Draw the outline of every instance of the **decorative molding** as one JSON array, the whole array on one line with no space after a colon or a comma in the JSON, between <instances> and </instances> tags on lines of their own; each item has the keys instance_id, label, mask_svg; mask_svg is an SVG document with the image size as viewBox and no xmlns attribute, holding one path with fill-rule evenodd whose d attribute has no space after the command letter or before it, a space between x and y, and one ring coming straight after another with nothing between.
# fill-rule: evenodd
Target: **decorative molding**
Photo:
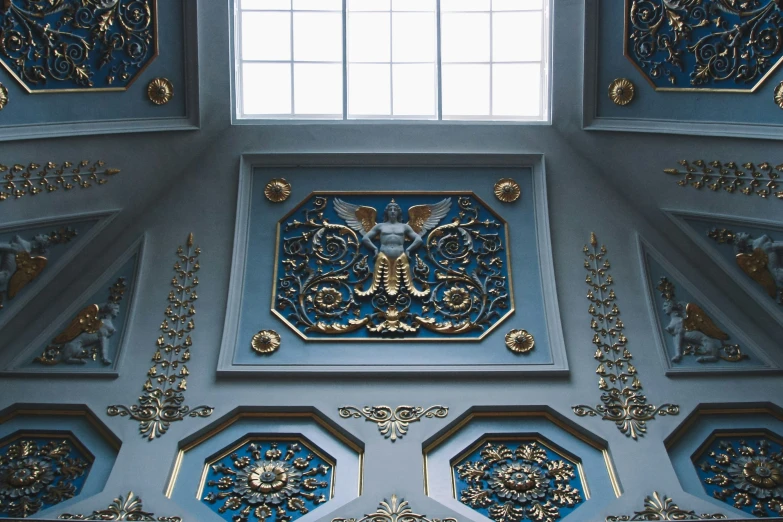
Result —
<instances>
[{"instance_id":1,"label":"decorative molding","mask_svg":"<svg viewBox=\"0 0 783 522\"><path fill-rule=\"evenodd\" d=\"M153 521L162 522L182 522L181 518L176 516L170 517L161 516L156 518L154 514L143 511L142 499L130 491L125 499L119 495L106 509L93 511L91 515L67 514L63 514L58 517L60 519L75 520L89 520L112 521L119 520L153 522Z\"/></svg>"},{"instance_id":2,"label":"decorative molding","mask_svg":"<svg viewBox=\"0 0 783 522\"><path fill-rule=\"evenodd\" d=\"M632 82L625 78L619 78L612 81L608 89L608 95L613 103L619 106L626 106L634 99L635 93L635 87Z\"/></svg>"},{"instance_id":3,"label":"decorative molding","mask_svg":"<svg viewBox=\"0 0 783 522\"><path fill-rule=\"evenodd\" d=\"M591 233L590 246L585 245L583 251L586 257L584 265L588 273L586 280L589 289L587 299L591 302L588 311L591 317L591 327L594 332L592 343L596 346L594 357L599 363L596 372L599 376L599 387L602 391L601 399L602 403L593 408L585 405L577 405L572 408L577 416L600 416L604 420L612 421L623 434L636 440L646 432L646 422L655 419L656 415L662 416L679 414L679 406L667 403L660 406L648 404L646 396L641 394L642 384L637 375L637 371L631 362L632 355L627 346L628 340L623 333L624 325L620 317L620 310L616 303L616 294L612 287L614 280L608 272L611 267L609 260L605 258L608 249L603 245L599 248L595 234Z\"/></svg>"},{"instance_id":4,"label":"decorative molding","mask_svg":"<svg viewBox=\"0 0 783 522\"><path fill-rule=\"evenodd\" d=\"M693 511L687 511L680 508L674 503L672 499L666 496L662 496L654 491L652 496L647 496L644 501L644 510L635 512L634 515L623 515L619 516L613 515L606 517L605 522L639 521L702 520L708 520L727 519L725 515L719 513L715 514L704 514L698 515Z\"/></svg>"},{"instance_id":5,"label":"decorative molding","mask_svg":"<svg viewBox=\"0 0 783 522\"><path fill-rule=\"evenodd\" d=\"M251 343L251 348L257 353L263 355L268 355L273 353L278 350L281 344L281 337L275 330L262 330L253 336Z\"/></svg>"},{"instance_id":6,"label":"decorative molding","mask_svg":"<svg viewBox=\"0 0 783 522\"><path fill-rule=\"evenodd\" d=\"M457 522L455 518L433 519L429 519L425 515L414 513L408 502L401 498L398 500L397 495L392 495L390 502L386 499L379 503L378 510L359 519L353 518L335 518L330 522Z\"/></svg>"},{"instance_id":7,"label":"decorative molding","mask_svg":"<svg viewBox=\"0 0 783 522\"><path fill-rule=\"evenodd\" d=\"M505 344L508 349L515 353L522 354L531 352L535 347L535 340L532 334L522 329L515 329L508 332L505 337Z\"/></svg>"},{"instance_id":8,"label":"decorative molding","mask_svg":"<svg viewBox=\"0 0 783 522\"><path fill-rule=\"evenodd\" d=\"M174 88L172 83L169 79L162 77L155 78L148 84L147 91L147 95L149 100L156 105L165 105L173 98L174 92Z\"/></svg>"},{"instance_id":9,"label":"decorative molding","mask_svg":"<svg viewBox=\"0 0 783 522\"><path fill-rule=\"evenodd\" d=\"M521 187L514 179L508 178L503 178L496 182L493 189L496 198L502 202L509 203L517 201L521 195Z\"/></svg>"},{"instance_id":10,"label":"decorative molding","mask_svg":"<svg viewBox=\"0 0 783 522\"><path fill-rule=\"evenodd\" d=\"M100 160L92 163L86 159L76 164L66 161L59 166L52 162L46 163L42 169L39 164L31 163L26 167L17 163L10 168L5 165L0 164L0 174L4 180L0 186L0 202L10 198L19 199L26 195L34 196L40 193L48 193L53 192L61 188L67 191L77 187L84 189L89 188L94 185L102 185L108 182L108 177L118 174L120 169L104 168L105 162Z\"/></svg>"},{"instance_id":11,"label":"decorative molding","mask_svg":"<svg viewBox=\"0 0 783 522\"><path fill-rule=\"evenodd\" d=\"M684 187L689 185L699 190L705 187L713 191L724 190L730 193L738 192L747 195L757 195L764 199L775 197L783 202L783 184L779 173L783 172L783 164L773 167L770 163L764 162L757 165L752 163L746 163L739 165L734 162L723 163L719 161L706 162L702 160L689 161L683 160L679 161L681 168L675 168L663 169L666 174L681 177L677 182L678 185Z\"/></svg>"},{"instance_id":12,"label":"decorative molding","mask_svg":"<svg viewBox=\"0 0 783 522\"><path fill-rule=\"evenodd\" d=\"M143 387L144 394L139 397L138 404L129 407L122 405L112 405L107 408L107 415L112 416L126 416L140 422L139 431L151 441L167 432L171 422L180 421L187 417L208 417L215 411L213 407L203 405L192 409L183 403L189 373L186 364L190 360L191 334L195 328L194 316L196 312L194 304L198 297L196 291L198 284L197 271L201 268L198 259L202 249L193 246L193 234L190 233L185 247L179 246L177 250L178 259L174 266L175 276L171 282L173 289L169 294L165 317L160 328L162 334L157 340L157 349L152 358L153 364L147 374L147 379Z\"/></svg>"},{"instance_id":13,"label":"decorative molding","mask_svg":"<svg viewBox=\"0 0 783 522\"><path fill-rule=\"evenodd\" d=\"M353 406L345 406L338 409L341 418L364 418L368 421L377 423L379 431L384 437L394 442L406 434L410 423L419 421L423 418L445 418L448 414L448 406L434 405L426 409L422 407L401 405L393 409L388 406L383 405L379 406L366 406L360 409Z\"/></svg>"}]
</instances>

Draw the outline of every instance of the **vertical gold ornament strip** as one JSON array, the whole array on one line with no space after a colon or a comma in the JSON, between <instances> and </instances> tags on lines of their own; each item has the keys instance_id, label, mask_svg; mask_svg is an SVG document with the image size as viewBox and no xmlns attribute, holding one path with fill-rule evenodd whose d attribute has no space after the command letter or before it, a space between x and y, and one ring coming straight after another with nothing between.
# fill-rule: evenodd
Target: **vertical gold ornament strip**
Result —
<instances>
[{"instance_id":1,"label":"vertical gold ornament strip","mask_svg":"<svg viewBox=\"0 0 783 522\"><path fill-rule=\"evenodd\" d=\"M156 341L157 348L152 358L153 364L147 374L147 379L137 405L114 405L107 408L108 416L128 416L132 419L140 422L140 433L151 440L166 433L171 422L180 421L187 417L208 417L214 412L214 407L200 406L192 409L184 403L188 372L187 364L191 355L190 349L193 343L191 334L195 329L195 302L198 298L196 288L199 284L197 275L200 265L198 260L201 250L193 245L193 233L188 236L186 247L179 246L177 250L177 261L174 266L175 275L170 282L173 288L169 294L165 317L160 327L162 333Z\"/></svg>"},{"instance_id":2,"label":"vertical gold ornament strip","mask_svg":"<svg viewBox=\"0 0 783 522\"><path fill-rule=\"evenodd\" d=\"M607 249L603 244L599 249L596 235L591 232L590 245L583 248L585 256L584 266L587 271L586 282L590 289L587 294L591 326L594 332L592 343L596 346L594 357L599 363L596 372L599 376L599 387L602 391L601 399L602 403L593 408L585 405L577 405L572 408L577 416L600 416L604 420L612 421L623 434L636 440L646 432L646 421L655 419L655 416L675 415L679 414L679 406L667 403L659 407L647 403L647 398L641 394L642 384L637 375L637 371L631 362L632 355L627 346L628 340L623 333L624 325L620 317L620 310L616 303L616 294L612 287L614 283L612 276L608 272L612 265L606 257Z\"/></svg>"}]
</instances>

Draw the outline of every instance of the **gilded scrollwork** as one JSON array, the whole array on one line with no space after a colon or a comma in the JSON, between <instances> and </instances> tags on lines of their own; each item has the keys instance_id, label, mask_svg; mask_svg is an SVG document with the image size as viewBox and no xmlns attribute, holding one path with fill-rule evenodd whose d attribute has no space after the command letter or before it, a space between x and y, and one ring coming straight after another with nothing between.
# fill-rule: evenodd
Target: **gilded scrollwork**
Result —
<instances>
[{"instance_id":1,"label":"gilded scrollwork","mask_svg":"<svg viewBox=\"0 0 783 522\"><path fill-rule=\"evenodd\" d=\"M703 160L690 161L681 159L679 168L663 169L666 174L679 177L677 184L682 187L691 186L696 189L708 188L712 191L724 190L729 193L741 193L747 195L756 195L764 199L775 198L783 201L783 185L780 180L783 164L774 166L766 162L758 164L750 163L738 164L734 162L725 163L718 161L707 162Z\"/></svg>"},{"instance_id":2,"label":"gilded scrollwork","mask_svg":"<svg viewBox=\"0 0 783 522\"><path fill-rule=\"evenodd\" d=\"M106 509L93 511L90 515L68 514L61 514L58 519L77 520L122 521L123 520L129 521L158 522L182 522L182 518L174 516L172 517L161 516L157 517L151 513L143 511L142 499L135 495L131 490L125 498L122 496L117 497Z\"/></svg>"},{"instance_id":3,"label":"gilded scrollwork","mask_svg":"<svg viewBox=\"0 0 783 522\"><path fill-rule=\"evenodd\" d=\"M177 250L177 261L174 265L175 276L171 280L172 289L168 296L168 304L164 313L165 317L160 327L161 333L156 342L156 350L152 358L153 364L147 372L147 378L136 406L112 405L107 408L108 416L126 416L140 423L139 429L141 434L151 440L166 433L172 422L180 421L187 417L208 417L215 409L206 405L192 408L184 404L188 372L187 364L190 359L193 342L191 335L195 328L195 302L198 298L197 292L200 248L194 247L193 236L191 232L185 247L180 246Z\"/></svg>"},{"instance_id":4,"label":"gilded scrollwork","mask_svg":"<svg viewBox=\"0 0 783 522\"><path fill-rule=\"evenodd\" d=\"M587 298L590 302L588 310L593 335L592 344L596 347L594 357L598 362L597 371L602 403L594 407L579 405L572 407L577 416L599 416L605 420L612 421L623 434L636 440L647 431L646 422L655 419L657 415L678 415L679 405L665 404L658 406L648 404L646 396L641 394L642 386L637 370L631 362L632 355L627 346L628 340L624 333L624 326L616 300L613 277L609 273L612 264L606 259L607 249L602 245L599 249L596 235L591 233L590 244L583 248L585 256L584 266L587 271L586 282L589 288Z\"/></svg>"},{"instance_id":5,"label":"gilded scrollwork","mask_svg":"<svg viewBox=\"0 0 783 522\"><path fill-rule=\"evenodd\" d=\"M711 514L696 514L694 511L681 509L672 499L664 495L662 496L657 492L653 492L653 496L647 496L644 501L644 510L635 512L634 515L624 515L618 516L612 515L605 518L606 522L649 521L669 521L692 520L710 520L727 519L725 515L719 513Z\"/></svg>"},{"instance_id":6,"label":"gilded scrollwork","mask_svg":"<svg viewBox=\"0 0 783 522\"><path fill-rule=\"evenodd\" d=\"M6 516L26 518L42 510L78 495L91 468L92 457L66 437L47 437L31 434L19 439L11 444L2 447L0 451L0 513Z\"/></svg>"},{"instance_id":7,"label":"gilded scrollwork","mask_svg":"<svg viewBox=\"0 0 783 522\"><path fill-rule=\"evenodd\" d=\"M365 515L359 519L353 518L335 518L330 522L458 522L455 518L433 519L427 518L425 515L414 513L408 502L401 498L398 500L397 495L392 495L390 501L386 499L379 503L379 507L375 512Z\"/></svg>"},{"instance_id":8,"label":"gilded scrollwork","mask_svg":"<svg viewBox=\"0 0 783 522\"><path fill-rule=\"evenodd\" d=\"M382 405L380 406L367 406L360 408L353 406L340 407L338 411L341 418L363 418L367 421L378 423L378 431L386 438L393 442L407 434L410 423L419 421L423 418L445 418L448 414L448 407L439 405L431 406L427 408L416 406L401 405L393 409L388 406Z\"/></svg>"},{"instance_id":9,"label":"gilded scrollwork","mask_svg":"<svg viewBox=\"0 0 783 522\"><path fill-rule=\"evenodd\" d=\"M0 62L29 93L101 90L125 90L148 64L157 56L157 0L110 0L90 1L68 0L4 0L0 6Z\"/></svg>"},{"instance_id":10,"label":"gilded scrollwork","mask_svg":"<svg viewBox=\"0 0 783 522\"><path fill-rule=\"evenodd\" d=\"M19 199L27 195L33 196L42 193L50 193L60 189L68 191L78 187L84 189L97 185L102 185L108 182L108 177L118 174L120 169L105 168L105 162L99 160L93 163L87 160L76 163L66 161L59 165L50 161L42 166L36 163L31 163L26 166L19 164L15 164L10 167L0 164L0 175L3 180L0 184L0 203L10 198Z\"/></svg>"},{"instance_id":11,"label":"gilded scrollwork","mask_svg":"<svg viewBox=\"0 0 783 522\"><path fill-rule=\"evenodd\" d=\"M408 211L409 222L403 223L402 207L393 200L386 205L382 222L376 222L377 212L373 206L355 204L336 198L316 195L307 200L302 208L280 223L278 265L273 311L306 338L326 339L340 335L370 339L389 338L433 340L448 336L477 339L506 317L512 301L507 269L505 225L473 195L458 196L454 209L452 197L437 202L412 205ZM423 197L406 196L410 202Z\"/></svg>"},{"instance_id":12,"label":"gilded scrollwork","mask_svg":"<svg viewBox=\"0 0 783 522\"><path fill-rule=\"evenodd\" d=\"M724 91L752 91L760 85L778 65L783 55L783 10L778 0L755 0L747 2L732 0L626 0L626 27L625 36L626 54L657 90L683 90L700 89Z\"/></svg>"}]
</instances>

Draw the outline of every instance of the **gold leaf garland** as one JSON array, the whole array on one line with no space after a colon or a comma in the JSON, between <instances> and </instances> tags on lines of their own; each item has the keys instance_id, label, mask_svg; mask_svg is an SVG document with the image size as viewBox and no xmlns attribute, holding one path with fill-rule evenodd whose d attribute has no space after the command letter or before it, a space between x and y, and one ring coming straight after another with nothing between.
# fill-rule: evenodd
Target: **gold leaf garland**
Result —
<instances>
[{"instance_id":1,"label":"gold leaf garland","mask_svg":"<svg viewBox=\"0 0 783 522\"><path fill-rule=\"evenodd\" d=\"M384 437L394 442L406 434L410 423L419 421L423 418L445 418L448 414L448 407L436 405L425 408L418 406L401 405L393 409L388 406L383 405L379 406L366 406L360 409L353 406L340 407L338 411L341 418L364 418L368 421L377 423L379 431Z\"/></svg>"},{"instance_id":2,"label":"gold leaf garland","mask_svg":"<svg viewBox=\"0 0 783 522\"><path fill-rule=\"evenodd\" d=\"M34 196L40 193L49 193L62 189L67 191L78 187L84 189L89 188L94 185L102 185L108 182L108 177L119 173L120 169L105 168L105 162L100 160L92 163L86 159L75 164L67 161L59 165L50 161L42 166L33 162L26 166L15 164L9 167L0 163L0 174L2 181L0 187L0 202L10 198L19 199L26 195Z\"/></svg>"},{"instance_id":3,"label":"gold leaf garland","mask_svg":"<svg viewBox=\"0 0 783 522\"><path fill-rule=\"evenodd\" d=\"M200 247L193 248L193 233L188 238L186 247L179 246L177 252L178 260L173 267L177 275L170 281L173 288L168 297L168 305L165 312L165 318L160 328L163 333L157 340L157 349L152 358L153 364L147 374L147 379L143 387L144 394L139 397L139 404L128 407L123 405L112 405L107 408L107 415L112 416L127 416L141 423L139 429L142 435L151 440L166 433L171 422L180 421L187 417L209 417L215 409L209 406L199 406L192 409L188 405L183 405L188 375L187 363L190 359L190 349L193 343L190 333L195 329L194 316L196 312L194 304L198 297L195 289L199 283L196 273L200 268L198 257L201 252Z\"/></svg>"},{"instance_id":4,"label":"gold leaf garland","mask_svg":"<svg viewBox=\"0 0 783 522\"><path fill-rule=\"evenodd\" d=\"M783 172L783 164L774 166L766 162L758 164L750 163L738 164L734 162L723 163L719 161L706 162L702 160L689 161L681 160L678 168L664 169L665 174L681 177L677 184L684 187L689 185L697 189L708 188L713 191L724 190L730 193L738 192L747 195L756 195L764 199L773 197L783 201L783 184L780 177Z\"/></svg>"},{"instance_id":5,"label":"gold leaf garland","mask_svg":"<svg viewBox=\"0 0 783 522\"><path fill-rule=\"evenodd\" d=\"M604 420L612 421L623 434L636 440L646 432L646 422L655 419L656 415L678 415L680 406L672 404L664 404L659 407L648 403L646 396L641 394L642 384L637 375L637 371L631 362L632 355L627 346L628 340L623 333L624 328L614 290L610 288L614 283L613 278L608 272L611 266L606 256L608 250L602 245L599 249L596 236L592 232L589 246L585 246L583 250L586 257L583 265L587 271L586 282L589 288L587 299L591 302L588 311L591 317L591 327L594 332L592 343L596 346L594 358L599 362L596 372L599 376L599 387L602 391L601 399L602 403L594 407L578 405L572 408L577 416L600 416Z\"/></svg>"}]
</instances>

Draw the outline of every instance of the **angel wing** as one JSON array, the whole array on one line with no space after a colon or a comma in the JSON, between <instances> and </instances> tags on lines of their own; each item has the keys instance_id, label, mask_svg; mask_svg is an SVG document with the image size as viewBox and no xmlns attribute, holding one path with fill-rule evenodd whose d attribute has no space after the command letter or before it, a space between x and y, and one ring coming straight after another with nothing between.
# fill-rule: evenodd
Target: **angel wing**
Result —
<instances>
[{"instance_id":1,"label":"angel wing","mask_svg":"<svg viewBox=\"0 0 783 522\"><path fill-rule=\"evenodd\" d=\"M409 220L408 225L418 234L423 235L430 230L436 227L449 211L452 203L451 198L447 198L433 205L418 205L410 207L408 211Z\"/></svg>"},{"instance_id":2,"label":"angel wing","mask_svg":"<svg viewBox=\"0 0 783 522\"><path fill-rule=\"evenodd\" d=\"M82 309L70 323L58 336L53 339L52 344L65 344L77 338L82 333L93 333L99 330L103 324L98 315L100 307L96 304L92 304Z\"/></svg>"},{"instance_id":3,"label":"angel wing","mask_svg":"<svg viewBox=\"0 0 783 522\"><path fill-rule=\"evenodd\" d=\"M339 217L346 221L347 225L351 228L361 233L368 233L376 224L377 212L375 208L366 206L362 206L348 203L338 198L334 198L334 207Z\"/></svg>"},{"instance_id":4,"label":"angel wing","mask_svg":"<svg viewBox=\"0 0 783 522\"><path fill-rule=\"evenodd\" d=\"M683 325L687 331L691 331L696 330L701 332L708 336L725 342L731 338L719 328L700 306L694 303L688 303L686 306L686 316Z\"/></svg>"},{"instance_id":5,"label":"angel wing","mask_svg":"<svg viewBox=\"0 0 783 522\"><path fill-rule=\"evenodd\" d=\"M35 279L43 271L47 264L47 259L39 256L33 257L27 252L21 252L16 255L16 263L17 267L15 272L10 278L7 291L8 299L12 299L19 291Z\"/></svg>"},{"instance_id":6,"label":"angel wing","mask_svg":"<svg viewBox=\"0 0 783 522\"><path fill-rule=\"evenodd\" d=\"M736 255L736 259L737 263L742 270L755 281L763 287L771 297L776 298L778 291L774 277L768 268L768 255L760 248L755 248L751 254L741 253Z\"/></svg>"}]
</instances>

